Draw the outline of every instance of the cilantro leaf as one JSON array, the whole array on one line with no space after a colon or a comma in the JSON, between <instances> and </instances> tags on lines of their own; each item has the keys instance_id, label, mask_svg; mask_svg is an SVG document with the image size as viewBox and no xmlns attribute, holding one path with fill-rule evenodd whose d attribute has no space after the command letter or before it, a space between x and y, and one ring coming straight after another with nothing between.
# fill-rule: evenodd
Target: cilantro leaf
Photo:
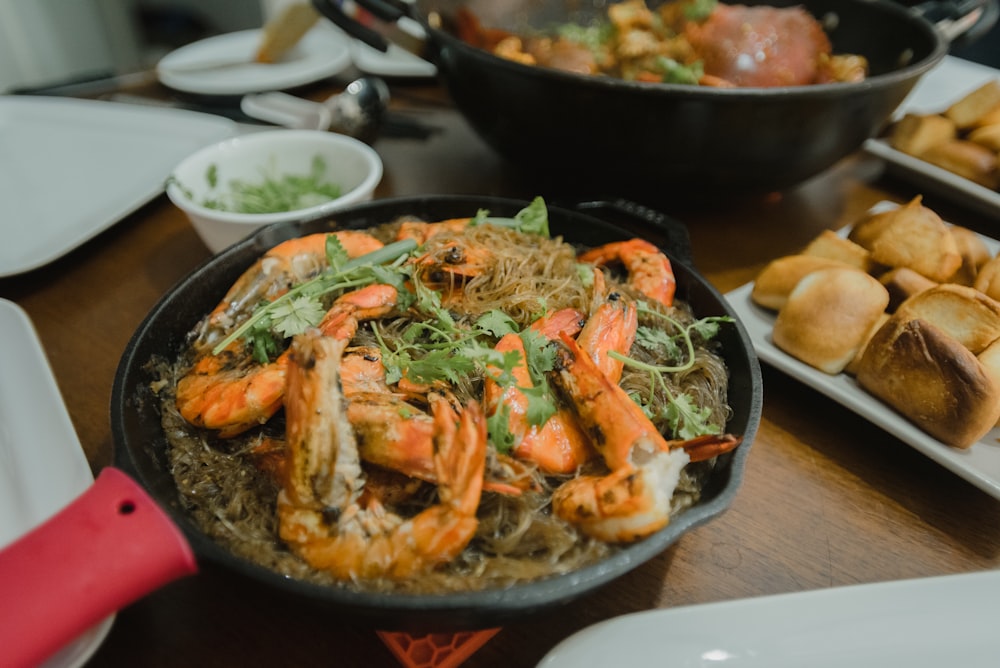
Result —
<instances>
[{"instance_id":1,"label":"cilantro leaf","mask_svg":"<svg viewBox=\"0 0 1000 668\"><path fill-rule=\"evenodd\" d=\"M322 320L326 312L322 305L317 299L306 296L301 296L277 305L272 312L273 328L284 337L288 338L304 332L311 327L318 325Z\"/></svg>"},{"instance_id":2,"label":"cilantro leaf","mask_svg":"<svg viewBox=\"0 0 1000 668\"><path fill-rule=\"evenodd\" d=\"M478 209L476 214L470 219L469 226L476 226L484 224L488 221L489 217L489 211L486 209Z\"/></svg>"},{"instance_id":3,"label":"cilantro leaf","mask_svg":"<svg viewBox=\"0 0 1000 668\"><path fill-rule=\"evenodd\" d=\"M255 361L262 364L266 364L271 358L279 353L279 342L273 334L271 330L271 321L268 319L262 321L249 331L246 339L252 350L252 354Z\"/></svg>"},{"instance_id":4,"label":"cilantro leaf","mask_svg":"<svg viewBox=\"0 0 1000 668\"><path fill-rule=\"evenodd\" d=\"M456 383L476 370L475 362L470 358L464 355L455 355L449 350L438 349L429 351L426 355L419 359L413 359L406 365L405 376L416 383L429 384L435 381L445 381L451 383Z\"/></svg>"},{"instance_id":5,"label":"cilantro leaf","mask_svg":"<svg viewBox=\"0 0 1000 668\"><path fill-rule=\"evenodd\" d=\"M645 326L639 326L636 332L636 343L664 360L673 362L681 360L682 350L675 338L661 329Z\"/></svg>"},{"instance_id":6,"label":"cilantro leaf","mask_svg":"<svg viewBox=\"0 0 1000 668\"><path fill-rule=\"evenodd\" d=\"M526 409L526 417L529 423L539 427L543 425L556 413L557 405L553 394L547 383L529 388L520 387L519 390L527 397L528 401Z\"/></svg>"},{"instance_id":7,"label":"cilantro leaf","mask_svg":"<svg viewBox=\"0 0 1000 668\"><path fill-rule=\"evenodd\" d=\"M535 234L546 237L550 237L548 222L547 208L544 199L538 196L525 208L520 211L515 215L515 220L519 222L518 230L526 234Z\"/></svg>"},{"instance_id":8,"label":"cilantro leaf","mask_svg":"<svg viewBox=\"0 0 1000 668\"><path fill-rule=\"evenodd\" d=\"M346 250L343 246L338 237L334 234L330 234L326 236L325 245L325 251L329 266L335 271L339 270L350 258Z\"/></svg>"},{"instance_id":9,"label":"cilantro leaf","mask_svg":"<svg viewBox=\"0 0 1000 668\"><path fill-rule=\"evenodd\" d=\"M510 430L509 426L510 416L510 409L508 405L502 404L493 414L487 417L487 429L490 441L498 452L502 454L509 454L515 445L516 437Z\"/></svg>"},{"instance_id":10,"label":"cilantro leaf","mask_svg":"<svg viewBox=\"0 0 1000 668\"><path fill-rule=\"evenodd\" d=\"M532 200L529 205L517 212L513 218L493 217L489 216L489 212L481 209L474 218L470 220L470 225L492 224L501 227L512 228L524 234L532 234L546 237L550 236L547 208L543 198L539 196Z\"/></svg>"},{"instance_id":11,"label":"cilantro leaf","mask_svg":"<svg viewBox=\"0 0 1000 668\"><path fill-rule=\"evenodd\" d=\"M535 385L547 384L546 374L555 368L556 352L546 337L537 331L529 329L521 332L520 336L524 345L530 377Z\"/></svg>"},{"instance_id":12,"label":"cilantro leaf","mask_svg":"<svg viewBox=\"0 0 1000 668\"><path fill-rule=\"evenodd\" d=\"M672 397L656 414L644 407L651 419L661 418L665 421L676 438L686 440L709 434L721 434L721 429L718 425L708 422L711 411L707 406L698 406L688 394L680 394Z\"/></svg>"},{"instance_id":13,"label":"cilantro leaf","mask_svg":"<svg viewBox=\"0 0 1000 668\"><path fill-rule=\"evenodd\" d=\"M513 319L505 313L499 310L493 309L482 315L476 322L476 326L483 331L487 332L499 339L506 334L517 332L517 325Z\"/></svg>"}]
</instances>

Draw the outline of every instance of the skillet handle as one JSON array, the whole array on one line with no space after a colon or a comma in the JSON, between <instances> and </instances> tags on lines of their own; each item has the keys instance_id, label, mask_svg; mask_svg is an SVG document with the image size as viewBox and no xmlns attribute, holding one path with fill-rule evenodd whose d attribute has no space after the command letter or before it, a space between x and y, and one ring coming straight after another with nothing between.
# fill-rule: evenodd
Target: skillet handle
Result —
<instances>
[{"instance_id":1,"label":"skillet handle","mask_svg":"<svg viewBox=\"0 0 1000 668\"><path fill-rule=\"evenodd\" d=\"M625 199L618 199L611 201L600 200L577 203L574 208L617 224L659 245L671 253L674 258L693 269L693 256L689 232L683 223L655 210ZM630 218L636 224L628 225L622 223L621 216Z\"/></svg>"},{"instance_id":2,"label":"skillet handle","mask_svg":"<svg viewBox=\"0 0 1000 668\"><path fill-rule=\"evenodd\" d=\"M104 469L91 487L49 520L0 551L0 642L5 667L35 666L121 608L166 583L197 571L194 555L182 533L137 483L123 472L111 467Z\"/></svg>"}]
</instances>

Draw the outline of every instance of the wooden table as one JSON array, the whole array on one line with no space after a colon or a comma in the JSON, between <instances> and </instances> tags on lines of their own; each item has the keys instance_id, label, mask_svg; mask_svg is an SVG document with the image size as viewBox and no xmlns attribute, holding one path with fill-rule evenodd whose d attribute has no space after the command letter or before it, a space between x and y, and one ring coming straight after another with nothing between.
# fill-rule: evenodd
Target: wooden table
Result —
<instances>
[{"instance_id":1,"label":"wooden table","mask_svg":"<svg viewBox=\"0 0 1000 668\"><path fill-rule=\"evenodd\" d=\"M765 366L765 408L742 488L732 508L719 519L688 534L655 559L578 603L539 618L506 626L464 665L473 667L533 665L558 642L589 624L629 612L863 583L1000 568L1000 503L893 437L816 392ZM161 197L72 253L32 273L0 280L0 296L20 304L33 320L86 453L95 473L110 462L112 447L108 411L113 375L129 337L156 300L209 254L181 212ZM334 624L314 611L271 595L241 577L207 566L196 576L173 583L120 612L107 639L90 663L95 666L392 666L395 660L373 631ZM797 250L822 230L848 225L878 200L906 201L916 193L907 184L885 180L878 161L855 155L794 191L749 202L667 211L689 224L696 266L723 292L750 281L769 259ZM394 85L393 119L432 130L427 138L384 136L374 144L386 164L377 197L430 193L505 194L527 197L538 195L484 145L434 86ZM948 220L996 235L996 223L928 195L924 201Z\"/></svg>"}]
</instances>

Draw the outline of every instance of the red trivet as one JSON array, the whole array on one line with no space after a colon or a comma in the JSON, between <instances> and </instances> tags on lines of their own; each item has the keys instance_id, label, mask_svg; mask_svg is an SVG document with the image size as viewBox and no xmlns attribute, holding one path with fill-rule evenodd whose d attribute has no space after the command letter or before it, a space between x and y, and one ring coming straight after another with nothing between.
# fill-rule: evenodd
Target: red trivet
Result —
<instances>
[{"instance_id":1,"label":"red trivet","mask_svg":"<svg viewBox=\"0 0 1000 668\"><path fill-rule=\"evenodd\" d=\"M401 663L408 668L457 668L497 633L500 628L454 633L429 634L422 636L415 636L402 632L377 631L378 635Z\"/></svg>"}]
</instances>

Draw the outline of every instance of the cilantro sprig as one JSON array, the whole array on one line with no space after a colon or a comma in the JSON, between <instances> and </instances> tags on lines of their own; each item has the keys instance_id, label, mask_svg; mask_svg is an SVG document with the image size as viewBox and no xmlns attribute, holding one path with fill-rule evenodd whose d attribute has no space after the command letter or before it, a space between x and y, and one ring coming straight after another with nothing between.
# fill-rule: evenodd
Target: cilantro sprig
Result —
<instances>
[{"instance_id":1,"label":"cilantro sprig","mask_svg":"<svg viewBox=\"0 0 1000 668\"><path fill-rule=\"evenodd\" d=\"M720 434L722 427L710 422L711 410L706 406L700 406L687 394L677 394L671 391L665 378L667 374L679 373L691 369L695 362L695 336L708 341L717 335L721 324L734 321L730 316L712 316L692 321L686 325L668 315L652 309L644 302L637 303L639 313L667 321L677 333L673 335L662 329L643 326L638 328L635 343L661 358L677 362L673 364L652 365L612 351L608 355L631 367L646 371L650 374L651 386L650 396L645 398L633 392L632 397L643 409L650 418L663 420L678 439L688 439L707 434ZM667 401L656 406L653 401L653 393L658 386Z\"/></svg>"},{"instance_id":2,"label":"cilantro sprig","mask_svg":"<svg viewBox=\"0 0 1000 668\"><path fill-rule=\"evenodd\" d=\"M413 283L415 298L411 308L423 317L410 323L394 342L387 341L377 323L373 323L373 331L382 350L387 382L394 383L405 377L416 383L429 384L439 381L455 383L477 370L491 365L503 369L513 369L513 362L500 351L495 350L489 341L494 337L500 317L505 315L499 312L490 312L479 319L489 326L481 326L478 321L469 327L459 325L448 310L441 305L439 293L423 284L418 278Z\"/></svg>"},{"instance_id":3,"label":"cilantro sprig","mask_svg":"<svg viewBox=\"0 0 1000 668\"><path fill-rule=\"evenodd\" d=\"M402 265L417 246L416 241L408 239L388 244L382 248L354 259L349 258L336 236L331 234L327 237L325 250L330 267L318 276L295 287L273 301L259 306L251 316L213 348L213 354L218 354L229 345L240 338L246 339L251 346L256 360L263 363L279 351L279 339L290 338L319 323L325 313L321 299L329 294L378 282L396 286L405 302L407 293L404 284L410 278L409 273ZM484 210L480 210L472 220L471 225L488 224L513 228L526 234L549 235L547 209L543 198L537 197L512 218L493 218ZM430 309L442 322L448 317L440 306L439 297L437 309ZM209 179L218 178L210 174ZM419 366L415 364L414 374Z\"/></svg>"},{"instance_id":4,"label":"cilantro sprig","mask_svg":"<svg viewBox=\"0 0 1000 668\"><path fill-rule=\"evenodd\" d=\"M516 323L506 314L498 310L487 311L469 325L458 324L449 311L441 305L440 294L414 279L415 298L412 308L424 317L407 325L401 334L390 342L376 322L372 327L381 350L388 383L397 383L404 377L414 382L428 385L440 381L453 384L474 374L490 378L502 388L514 386L516 382L514 372L522 363L527 365L532 383L531 387L518 387L528 400L526 415L529 424L541 426L556 412L556 400L546 375L554 368L555 354L546 338L530 329L519 331ZM501 406L487 421L492 443L499 451L506 452L514 445L515 436L509 432L509 407ZM495 342L509 333L518 333L524 345L525 360L517 350L503 351L496 349Z\"/></svg>"},{"instance_id":5,"label":"cilantro sprig","mask_svg":"<svg viewBox=\"0 0 1000 668\"><path fill-rule=\"evenodd\" d=\"M325 295L378 282L390 284L402 288L406 276L400 269L401 264L417 246L416 241L408 239L388 244L381 248L353 259L349 258L336 236L331 234L327 238L326 250L330 267L315 277L293 288L273 301L261 305L238 327L214 347L213 354L218 354L234 341L244 337L251 343L256 360L264 361L278 349L275 333L284 338L294 336L319 323L326 312L321 301Z\"/></svg>"},{"instance_id":6,"label":"cilantro sprig","mask_svg":"<svg viewBox=\"0 0 1000 668\"><path fill-rule=\"evenodd\" d=\"M511 218L490 216L489 210L480 209L470 222L471 226L490 224L495 226L512 228L525 234L530 234L542 236L548 238L550 234L547 207L543 198L538 196Z\"/></svg>"}]
</instances>

